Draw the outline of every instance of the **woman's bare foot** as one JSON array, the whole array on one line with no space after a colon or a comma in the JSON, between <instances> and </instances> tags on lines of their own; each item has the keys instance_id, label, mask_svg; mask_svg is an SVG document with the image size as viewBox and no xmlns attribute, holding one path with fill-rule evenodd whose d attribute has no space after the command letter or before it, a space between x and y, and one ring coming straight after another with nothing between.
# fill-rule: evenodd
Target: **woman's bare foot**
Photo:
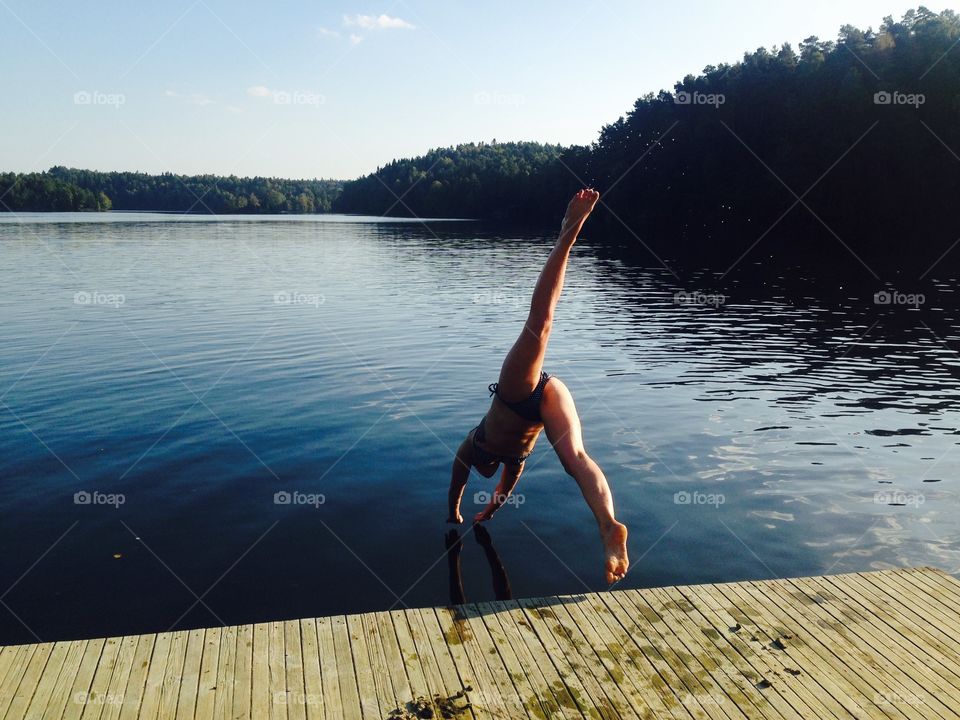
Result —
<instances>
[{"instance_id":1,"label":"woman's bare foot","mask_svg":"<svg viewBox=\"0 0 960 720\"><path fill-rule=\"evenodd\" d=\"M601 533L606 557L605 570L607 583L612 584L624 578L629 566L626 543L628 532L626 526L616 521L605 531Z\"/></svg>"},{"instance_id":2,"label":"woman's bare foot","mask_svg":"<svg viewBox=\"0 0 960 720\"><path fill-rule=\"evenodd\" d=\"M562 230L566 231L573 230L577 233L595 206L599 198L599 193L592 189L582 189L576 193L569 203L562 224Z\"/></svg>"}]
</instances>

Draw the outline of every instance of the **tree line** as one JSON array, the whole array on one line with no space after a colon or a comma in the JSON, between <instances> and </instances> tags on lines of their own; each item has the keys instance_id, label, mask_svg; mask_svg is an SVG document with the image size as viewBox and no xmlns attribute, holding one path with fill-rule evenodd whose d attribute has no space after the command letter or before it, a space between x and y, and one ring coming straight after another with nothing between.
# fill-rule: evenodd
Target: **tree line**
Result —
<instances>
[{"instance_id":1,"label":"tree line","mask_svg":"<svg viewBox=\"0 0 960 720\"><path fill-rule=\"evenodd\" d=\"M590 231L634 239L662 258L715 256L732 263L742 256L759 263L775 246L806 254L840 250L848 260L866 267L901 254L932 264L960 235L960 223L953 211L960 170L960 17L950 9L937 14L922 6L897 20L887 16L877 30L842 26L835 41L808 37L795 49L789 44L747 52L739 62L706 67L701 74L684 77L672 90L642 95L626 115L603 127L592 145L568 147L531 142L473 143L435 149L420 157L396 160L363 177L348 181L104 173L55 167L41 174L0 176L0 209L125 209L218 212L335 212L424 217L460 217L538 222L556 219L567 195L580 185L593 185L604 194Z\"/></svg>"},{"instance_id":2,"label":"tree line","mask_svg":"<svg viewBox=\"0 0 960 720\"><path fill-rule=\"evenodd\" d=\"M562 208L563 198L577 183L566 167L582 165L588 152L586 147L569 147L531 142L494 143L470 143L436 149L416 158L395 160L371 174L345 184L333 207L337 212L412 217L450 217L507 220L531 220L531 212L548 207L555 213L559 202Z\"/></svg>"},{"instance_id":3,"label":"tree line","mask_svg":"<svg viewBox=\"0 0 960 720\"><path fill-rule=\"evenodd\" d=\"M326 213L331 211L333 202L342 189L343 182L338 180L292 180L276 178L205 175L192 176L167 173L156 175L133 172L102 172L57 166L43 173L16 174L12 173L0 174L0 210L17 211L95 211L112 210L169 211L226 214L237 213Z\"/></svg>"},{"instance_id":4,"label":"tree line","mask_svg":"<svg viewBox=\"0 0 960 720\"><path fill-rule=\"evenodd\" d=\"M960 17L950 9L938 14L920 6L897 21L888 15L876 31L842 26L835 41L806 37L796 50L789 44L747 52L740 62L706 67L701 74L684 77L672 90L641 96L627 115L603 127L592 146L565 148L519 144L459 147L389 164L371 175L346 184L333 208L346 212L482 217L505 216L513 220L549 221L560 214L566 194L582 184L594 186L604 194L589 228L594 236L613 236L669 263L691 258L723 270L742 262L756 264L773 254L838 258L868 274L909 265L921 272L937 263L960 265L949 251L960 236L960 222L954 204L960 181Z\"/></svg>"}]
</instances>

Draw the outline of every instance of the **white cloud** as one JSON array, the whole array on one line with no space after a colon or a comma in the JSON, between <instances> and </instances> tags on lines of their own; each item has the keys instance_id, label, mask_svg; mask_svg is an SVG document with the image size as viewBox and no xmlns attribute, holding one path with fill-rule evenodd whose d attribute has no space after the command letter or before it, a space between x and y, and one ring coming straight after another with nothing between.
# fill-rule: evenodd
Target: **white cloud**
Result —
<instances>
[{"instance_id":1,"label":"white cloud","mask_svg":"<svg viewBox=\"0 0 960 720\"><path fill-rule=\"evenodd\" d=\"M168 97L181 99L191 104L203 107L215 103L215 101L201 93L182 94L170 89L167 89L164 94Z\"/></svg>"},{"instance_id":2,"label":"white cloud","mask_svg":"<svg viewBox=\"0 0 960 720\"><path fill-rule=\"evenodd\" d=\"M275 105L288 106L305 106L318 107L326 103L326 96L315 92L298 89L293 90L273 89L263 86L252 86L247 88L248 96L259 98L270 98Z\"/></svg>"},{"instance_id":3,"label":"white cloud","mask_svg":"<svg viewBox=\"0 0 960 720\"><path fill-rule=\"evenodd\" d=\"M345 26L355 26L366 30L389 29L415 29L414 25L402 19L384 14L378 16L358 14L359 15L344 15L343 20Z\"/></svg>"},{"instance_id":4,"label":"white cloud","mask_svg":"<svg viewBox=\"0 0 960 720\"><path fill-rule=\"evenodd\" d=\"M229 112L236 114L242 113L242 109L236 106L230 105L228 105L224 108Z\"/></svg>"},{"instance_id":5,"label":"white cloud","mask_svg":"<svg viewBox=\"0 0 960 720\"><path fill-rule=\"evenodd\" d=\"M351 34L349 37L350 42L355 45L361 42L363 38L359 35L355 34Z\"/></svg>"},{"instance_id":6,"label":"white cloud","mask_svg":"<svg viewBox=\"0 0 960 720\"><path fill-rule=\"evenodd\" d=\"M339 37L339 33L324 27L317 27L317 33L319 37Z\"/></svg>"}]
</instances>

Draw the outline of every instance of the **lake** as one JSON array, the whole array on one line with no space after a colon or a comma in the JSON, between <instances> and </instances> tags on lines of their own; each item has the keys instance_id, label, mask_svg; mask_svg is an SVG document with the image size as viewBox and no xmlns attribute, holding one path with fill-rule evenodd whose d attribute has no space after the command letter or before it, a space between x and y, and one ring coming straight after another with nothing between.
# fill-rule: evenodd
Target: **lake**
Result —
<instances>
[{"instance_id":1,"label":"lake","mask_svg":"<svg viewBox=\"0 0 960 720\"><path fill-rule=\"evenodd\" d=\"M533 284L554 238L474 222L418 222L335 216L220 217L112 213L105 215L48 214L0 217L0 250L4 281L0 296L0 644L124 634L448 603L444 518L453 450L485 411L504 355L522 326ZM821 283L790 269L773 273L758 255L722 281L708 272L672 273L626 238L617 246L590 241L589 225L573 253L545 367L569 385L582 417L586 447L609 477L620 520L629 525L632 568L621 588L828 573L927 564L956 573L960 564L956 447L960 441L960 310L953 277L927 278L922 299L876 304L876 282ZM543 437L510 504L487 526L517 598L603 588L601 553L593 518ZM462 557L464 587L469 601L493 599L490 568L469 532ZM469 520L495 481L472 475L462 512Z\"/></svg>"}]
</instances>

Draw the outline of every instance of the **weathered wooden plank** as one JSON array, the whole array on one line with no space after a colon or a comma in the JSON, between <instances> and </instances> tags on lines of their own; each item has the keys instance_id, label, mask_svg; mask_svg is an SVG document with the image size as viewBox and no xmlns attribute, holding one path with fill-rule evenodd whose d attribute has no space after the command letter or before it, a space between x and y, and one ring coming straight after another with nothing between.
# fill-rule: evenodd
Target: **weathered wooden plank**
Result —
<instances>
[{"instance_id":1,"label":"weathered wooden plank","mask_svg":"<svg viewBox=\"0 0 960 720\"><path fill-rule=\"evenodd\" d=\"M39 646L35 645L23 645L13 648L7 648L5 654L8 664L7 669L0 684L0 718L4 715L16 696L20 683L34 654Z\"/></svg>"},{"instance_id":2,"label":"weathered wooden plank","mask_svg":"<svg viewBox=\"0 0 960 720\"><path fill-rule=\"evenodd\" d=\"M637 713L628 710L628 701L618 689L607 671L592 654L583 654L577 646L584 642L570 617L562 608L568 598L521 600L520 604L525 609L528 622L532 624L541 640L550 644L552 651L563 655L585 690L584 701L588 710L603 718L637 717Z\"/></svg>"},{"instance_id":3,"label":"weathered wooden plank","mask_svg":"<svg viewBox=\"0 0 960 720\"><path fill-rule=\"evenodd\" d=\"M34 699L38 690L37 685L42 677L44 668L54 654L58 654L55 643L41 643L43 644L22 646L21 651L14 654L14 664L8 671L8 675L0 675L0 718L13 717L22 718Z\"/></svg>"},{"instance_id":4,"label":"weathered wooden plank","mask_svg":"<svg viewBox=\"0 0 960 720\"><path fill-rule=\"evenodd\" d=\"M508 645L518 665L526 675L547 717L579 718L583 717L576 704L563 684L549 660L544 657L542 645L538 649L538 655L533 654L522 632L521 621L529 627L520 610L509 607L504 601L496 601L486 604L490 608L483 617L491 629L491 634L500 633L498 644Z\"/></svg>"},{"instance_id":5,"label":"weathered wooden plank","mask_svg":"<svg viewBox=\"0 0 960 720\"><path fill-rule=\"evenodd\" d=\"M238 626L229 626L222 629L216 677L214 708L213 714L214 720L233 720L233 701L235 689L235 679L237 675L236 661Z\"/></svg>"},{"instance_id":6,"label":"weathered wooden plank","mask_svg":"<svg viewBox=\"0 0 960 720\"><path fill-rule=\"evenodd\" d=\"M341 716L347 720L360 720L363 716L363 707L360 696L360 684L354 662L350 634L345 615L332 618L330 628L333 636L335 652L341 704Z\"/></svg>"},{"instance_id":7,"label":"weathered wooden plank","mask_svg":"<svg viewBox=\"0 0 960 720\"><path fill-rule=\"evenodd\" d=\"M431 686L438 683L443 697L449 697L463 691L466 695L467 702L471 704L470 715L476 717L488 715L472 707L473 702L482 705L483 701L475 689L477 685L473 671L458 645L452 646L448 644L437 616L433 609L403 611L411 631L411 636L417 647L422 667ZM463 662L457 662L462 656Z\"/></svg>"},{"instance_id":8,"label":"weathered wooden plank","mask_svg":"<svg viewBox=\"0 0 960 720\"><path fill-rule=\"evenodd\" d=\"M269 625L265 623L258 623L253 626L253 645L251 687L251 717L265 720L270 717L271 700L270 695L270 669L269 665L270 651L270 634Z\"/></svg>"},{"instance_id":9,"label":"weathered wooden plank","mask_svg":"<svg viewBox=\"0 0 960 720\"><path fill-rule=\"evenodd\" d=\"M713 643L716 649L731 663L741 678L760 693L765 701L771 704L776 714L772 717L795 718L806 718L810 717L827 718L848 717L847 713L836 714L815 697L809 697L802 682L788 682L764 685L765 676L788 678L793 677L796 668L789 669L773 655L763 652L759 641L751 639L749 632L744 630L734 618L708 596L698 594L702 586L663 588L665 596L677 602L684 600L691 604L691 617L695 620L699 617L702 637Z\"/></svg>"},{"instance_id":10,"label":"weathered wooden plank","mask_svg":"<svg viewBox=\"0 0 960 720\"><path fill-rule=\"evenodd\" d=\"M48 697L38 702L36 698L28 711L28 717L39 717L62 718L70 697L70 692L78 675L88 644L98 641L77 641L68 643L67 655L51 689ZM38 687L37 697L42 697L42 690Z\"/></svg>"},{"instance_id":11,"label":"weathered wooden plank","mask_svg":"<svg viewBox=\"0 0 960 720\"><path fill-rule=\"evenodd\" d=\"M509 610L527 648L553 689L558 702L561 706L578 712L585 717L594 717L596 713L591 711L592 706L586 690L552 635L544 632L543 638L540 634L545 628L537 628L531 621L522 605L515 600L501 602Z\"/></svg>"},{"instance_id":12,"label":"weathered wooden plank","mask_svg":"<svg viewBox=\"0 0 960 720\"><path fill-rule=\"evenodd\" d=\"M182 685L182 681L189 639L189 632L184 630L171 633L171 640L158 703L158 719L163 720L168 720L176 717Z\"/></svg>"},{"instance_id":13,"label":"weathered wooden plank","mask_svg":"<svg viewBox=\"0 0 960 720\"><path fill-rule=\"evenodd\" d=\"M121 639L119 652L100 712L98 717L104 720L115 720L119 715L124 699L124 693L133 665L133 660L140 640L140 636L126 636Z\"/></svg>"},{"instance_id":14,"label":"weathered wooden plank","mask_svg":"<svg viewBox=\"0 0 960 720\"><path fill-rule=\"evenodd\" d=\"M402 710L401 704L414 700L414 696L407 668L391 616L388 612L373 613L373 618L393 690L394 705Z\"/></svg>"},{"instance_id":15,"label":"weathered wooden plank","mask_svg":"<svg viewBox=\"0 0 960 720\"><path fill-rule=\"evenodd\" d=\"M324 696L320 658L320 649L316 619L311 618L299 620L302 645L302 659L304 694L304 704L307 720L322 720L324 716Z\"/></svg>"},{"instance_id":16,"label":"weathered wooden plank","mask_svg":"<svg viewBox=\"0 0 960 720\"><path fill-rule=\"evenodd\" d=\"M769 602L750 590L737 584L722 584L715 586L716 591L725 596L737 609L740 614L742 624L748 627L756 634L765 637L763 645L781 652L816 681L829 696L856 717L884 718L889 717L902 717L902 713L886 711L875 702L876 690L869 687L841 658L837 658L830 646L819 641L820 627L808 630L793 618L784 619L768 611L765 605ZM800 642L790 643L786 641L795 637L801 638ZM776 678L766 678L767 682L774 682ZM836 668L843 668L839 674Z\"/></svg>"},{"instance_id":17,"label":"weathered wooden plank","mask_svg":"<svg viewBox=\"0 0 960 720\"><path fill-rule=\"evenodd\" d=\"M867 616L857 612L854 606L846 603L836 594L827 579L823 577L822 582L811 584L783 581L770 584L770 591L776 590L784 600L784 606L812 616L822 626L829 627L834 634L859 651L858 660L885 688L877 698L883 704L897 704L905 715L912 718L935 717L952 717L953 713L948 708L946 716L940 715L941 710L925 685L936 686L937 674L921 674L919 682L916 668L910 661L910 656L901 652L897 644L887 641L876 635ZM895 662L876 662L876 658L882 658L884 654Z\"/></svg>"},{"instance_id":18,"label":"weathered wooden plank","mask_svg":"<svg viewBox=\"0 0 960 720\"><path fill-rule=\"evenodd\" d=\"M193 720L195 713L200 682L205 633L205 629L188 630L186 652L182 672L182 676L177 708L176 720Z\"/></svg>"},{"instance_id":19,"label":"weathered wooden plank","mask_svg":"<svg viewBox=\"0 0 960 720\"><path fill-rule=\"evenodd\" d=\"M605 718L617 716L592 673L585 668L577 653L568 653L561 645L560 636L557 631L559 625L555 611L534 599L520 599L517 603L524 615L523 619L544 648L554 667L581 712L591 718Z\"/></svg>"},{"instance_id":20,"label":"weathered wooden plank","mask_svg":"<svg viewBox=\"0 0 960 720\"><path fill-rule=\"evenodd\" d=\"M908 626L915 626L922 636L921 647L926 651L932 647L937 653L948 658L954 671L960 664L960 649L955 641L960 634L960 613L954 613L936 603L931 602L923 589L905 579L901 581L893 576L868 577L857 575L845 576L843 585L835 582L832 586L861 591L856 595L864 602L870 602L872 607L879 607L906 618Z\"/></svg>"},{"instance_id":21,"label":"weathered wooden plank","mask_svg":"<svg viewBox=\"0 0 960 720\"><path fill-rule=\"evenodd\" d=\"M306 720L306 695L303 664L303 652L299 621L289 621L284 623L285 661L286 674L285 678L286 688L286 708L288 720Z\"/></svg>"},{"instance_id":22,"label":"weathered wooden plank","mask_svg":"<svg viewBox=\"0 0 960 720\"><path fill-rule=\"evenodd\" d=\"M386 612L74 642L44 643L0 648L0 718L67 720L302 720L382 718L420 696L467 694L470 718L678 718L682 720L794 720L844 718L916 720L960 718L960 581L934 569L908 569L821 577L605 592L563 597Z\"/></svg>"},{"instance_id":23,"label":"weathered wooden plank","mask_svg":"<svg viewBox=\"0 0 960 720\"><path fill-rule=\"evenodd\" d=\"M277 621L268 624L268 664L269 720L287 720L287 690L286 679L284 623Z\"/></svg>"},{"instance_id":24,"label":"weathered wooden plank","mask_svg":"<svg viewBox=\"0 0 960 720\"><path fill-rule=\"evenodd\" d=\"M233 712L232 717L236 720L252 720L252 700L255 633L253 624L239 626L237 633L236 658L235 662L236 674L233 680Z\"/></svg>"},{"instance_id":25,"label":"weathered wooden plank","mask_svg":"<svg viewBox=\"0 0 960 720\"><path fill-rule=\"evenodd\" d=\"M899 572L863 573L870 576L872 581L878 583L891 578L900 578L905 581L909 581L917 587L923 589L926 597L938 601L930 607L945 611L955 617L960 613L960 581L942 572L918 572L909 570L905 572Z\"/></svg>"},{"instance_id":26,"label":"weathered wooden plank","mask_svg":"<svg viewBox=\"0 0 960 720\"><path fill-rule=\"evenodd\" d=\"M507 702L475 640L475 634L466 619L462 605L455 608L434 608L424 612L433 614L458 672L463 678L463 673L469 673L471 678L469 684L473 689L471 697L477 715L482 717L505 718L517 719L518 715L507 707ZM425 613L424 618L425 624L429 622Z\"/></svg>"},{"instance_id":27,"label":"weathered wooden plank","mask_svg":"<svg viewBox=\"0 0 960 720\"><path fill-rule=\"evenodd\" d=\"M367 654L371 668L376 668L377 672L371 672L375 691L382 716L386 717L404 699L396 697L393 688L393 681L391 669L388 665L387 660L378 629L375 613L367 613L360 616L361 623L360 627L363 634Z\"/></svg>"},{"instance_id":28,"label":"weathered wooden plank","mask_svg":"<svg viewBox=\"0 0 960 720\"><path fill-rule=\"evenodd\" d=\"M786 717L802 720L801 716L786 704L777 710L764 695L742 676L729 658L714 647L706 635L715 632L712 627L706 629L698 623L696 605L679 595L670 595L663 589L647 589L640 593L629 595L636 601L641 597L647 601L646 607L653 609L664 619L663 634L671 633L675 640L678 654L692 673L713 679L720 692L708 695L700 700L719 704L726 709L735 706L743 716L762 718ZM728 710L727 715L736 714Z\"/></svg>"},{"instance_id":29,"label":"weathered wooden plank","mask_svg":"<svg viewBox=\"0 0 960 720\"><path fill-rule=\"evenodd\" d=\"M319 650L319 666L322 680L323 710L326 717L334 718L344 715L340 692L340 682L338 670L338 664L331 622L330 618L316 618L316 627Z\"/></svg>"},{"instance_id":30,"label":"weathered wooden plank","mask_svg":"<svg viewBox=\"0 0 960 720\"><path fill-rule=\"evenodd\" d=\"M409 684L410 697L426 696L430 698L433 694L442 692L442 681L428 683L421 654L412 636L406 613L402 610L392 610L387 613L392 624L397 641L397 649L401 662L405 667ZM423 651L429 653L429 644Z\"/></svg>"},{"instance_id":31,"label":"weathered wooden plank","mask_svg":"<svg viewBox=\"0 0 960 720\"><path fill-rule=\"evenodd\" d=\"M157 635L144 635L139 638L126 685L122 690L122 701L118 707L116 713L110 713L107 717L120 719L140 717L140 710L143 699L144 689L151 660L154 653L154 647L157 639Z\"/></svg>"},{"instance_id":32,"label":"weathered wooden plank","mask_svg":"<svg viewBox=\"0 0 960 720\"><path fill-rule=\"evenodd\" d=\"M66 720L75 720L81 717L85 708L84 700L88 695L107 646L107 641L103 639L89 641L86 648L76 677L67 696L62 716Z\"/></svg>"},{"instance_id":33,"label":"weathered wooden plank","mask_svg":"<svg viewBox=\"0 0 960 720\"><path fill-rule=\"evenodd\" d=\"M573 627L560 635L568 638L573 649L577 651L587 666L595 668L595 673L612 705L616 708L620 717L649 717L653 712L631 681L628 682L618 660L605 645L604 639L596 630L583 606L589 602L590 595L578 595L565 598L555 606L560 624L565 613L573 623Z\"/></svg>"},{"instance_id":34,"label":"weathered wooden plank","mask_svg":"<svg viewBox=\"0 0 960 720\"><path fill-rule=\"evenodd\" d=\"M492 642L492 646L508 672L527 712L530 717L539 718L556 713L558 708L552 694L545 684L541 676L533 665L524 665L519 659L515 650L497 617L500 610L491 603L475 603L479 618Z\"/></svg>"},{"instance_id":35,"label":"weathered wooden plank","mask_svg":"<svg viewBox=\"0 0 960 720\"><path fill-rule=\"evenodd\" d=\"M467 646L475 649L475 657L485 661L504 698L505 704L516 718L534 718L543 711L525 676L516 665L511 669L509 660L510 656L499 647L483 621L483 611L475 604L459 606L473 636Z\"/></svg>"},{"instance_id":36,"label":"weathered wooden plank","mask_svg":"<svg viewBox=\"0 0 960 720\"><path fill-rule=\"evenodd\" d=\"M198 685L197 702L194 714L195 720L213 720L216 701L217 680L221 641L223 632L221 628L210 628L205 631Z\"/></svg>"},{"instance_id":37,"label":"weathered wooden plank","mask_svg":"<svg viewBox=\"0 0 960 720\"><path fill-rule=\"evenodd\" d=\"M5 646L0 649L0 688L2 688L5 682L7 674L24 648L26 646Z\"/></svg>"},{"instance_id":38,"label":"weathered wooden plank","mask_svg":"<svg viewBox=\"0 0 960 720\"><path fill-rule=\"evenodd\" d=\"M27 717L40 717L49 703L55 685L69 654L70 647L77 643L60 642L55 644L43 668L37 668L34 675L28 670L21 682L21 686L25 691L34 690L32 697L27 697L27 692L23 692L15 699L3 720L12 720Z\"/></svg>"},{"instance_id":39,"label":"weathered wooden plank","mask_svg":"<svg viewBox=\"0 0 960 720\"><path fill-rule=\"evenodd\" d=\"M75 700L81 707L81 713L79 717L83 720L96 720L100 717L104 704L110 700L107 696L107 692L120 651L123 638L107 638L88 691L82 696L78 696Z\"/></svg>"},{"instance_id":40,"label":"weathered wooden plank","mask_svg":"<svg viewBox=\"0 0 960 720\"><path fill-rule=\"evenodd\" d=\"M649 624L648 619L634 613L624 613L624 609L611 593L601 593L592 596L594 609L589 615L598 633L603 636L604 651L619 659L624 669L624 682L630 684L643 698L646 714L656 718L665 717L689 719L693 716L681 699L682 695L676 693L664 679L659 671L642 650L637 639L645 637L638 624ZM652 628L647 628L646 632L653 632Z\"/></svg>"},{"instance_id":41,"label":"weathered wooden plank","mask_svg":"<svg viewBox=\"0 0 960 720\"><path fill-rule=\"evenodd\" d=\"M826 577L830 602L821 601L825 593L825 585L810 585L802 581L791 582L798 590L798 601L817 606L838 622L849 622L848 628L879 656L898 657L901 670L924 689L949 694L960 684L960 673L955 661L946 651L946 646L924 630L930 623L920 618L912 619L900 612L910 602L891 600L887 602L875 601L868 588L860 588L857 580L850 578L848 585L834 584Z\"/></svg>"},{"instance_id":42,"label":"weathered wooden plank","mask_svg":"<svg viewBox=\"0 0 960 720\"><path fill-rule=\"evenodd\" d=\"M772 689L780 692L788 701L790 705L805 717L831 718L866 717L861 710L844 707L807 672L796 670L800 666L788 655L770 652L770 644L776 639L767 635L765 631L718 590L714 584L679 588L685 596L695 592L697 600L709 608L711 615L727 626L727 630L735 629L726 637L749 662L758 674L752 678L755 686L767 693ZM791 677L791 682L775 682L778 678Z\"/></svg>"},{"instance_id":43,"label":"weathered wooden plank","mask_svg":"<svg viewBox=\"0 0 960 720\"><path fill-rule=\"evenodd\" d=\"M349 635L352 661L356 674L357 682L360 694L360 701L364 718L373 717L385 717L390 708L380 706L381 699L378 695L369 652L367 648L366 633L363 627L362 615L351 615L346 617L346 624Z\"/></svg>"},{"instance_id":44,"label":"weathered wooden plank","mask_svg":"<svg viewBox=\"0 0 960 720\"><path fill-rule=\"evenodd\" d=\"M861 678L865 688L872 690L871 701L885 709L890 703L891 698L903 697L911 691L911 683L900 669L873 656L863 646L863 642L840 623L833 621L827 613L821 613L822 608L814 602L810 619L818 623L823 644L831 650L835 658L854 672L850 674L851 680ZM798 616L802 611L795 598L783 590L777 580L763 584L762 590L754 588L757 592L761 592L768 602L777 602L779 612L783 618ZM912 720L920 720L923 716L918 709L911 704L896 703L894 707L896 713Z\"/></svg>"},{"instance_id":45,"label":"weathered wooden plank","mask_svg":"<svg viewBox=\"0 0 960 720\"><path fill-rule=\"evenodd\" d=\"M678 704L697 720L705 720L711 716L698 697L697 687L689 673L678 661L669 645L662 637L663 618L651 611L644 613L638 608L629 591L622 593L606 593L601 598L627 633L621 641L621 647L632 642L639 653L636 658L641 658L651 666L660 680L653 683L658 689L665 687L673 693L673 701L665 692L661 693L664 704L671 708Z\"/></svg>"},{"instance_id":46,"label":"weathered wooden plank","mask_svg":"<svg viewBox=\"0 0 960 720\"><path fill-rule=\"evenodd\" d=\"M161 699L164 677L174 636L172 632L157 634L148 666L140 706L134 714L129 708L125 708L121 718L125 720L136 718L144 720L158 720L159 708Z\"/></svg>"}]
</instances>

